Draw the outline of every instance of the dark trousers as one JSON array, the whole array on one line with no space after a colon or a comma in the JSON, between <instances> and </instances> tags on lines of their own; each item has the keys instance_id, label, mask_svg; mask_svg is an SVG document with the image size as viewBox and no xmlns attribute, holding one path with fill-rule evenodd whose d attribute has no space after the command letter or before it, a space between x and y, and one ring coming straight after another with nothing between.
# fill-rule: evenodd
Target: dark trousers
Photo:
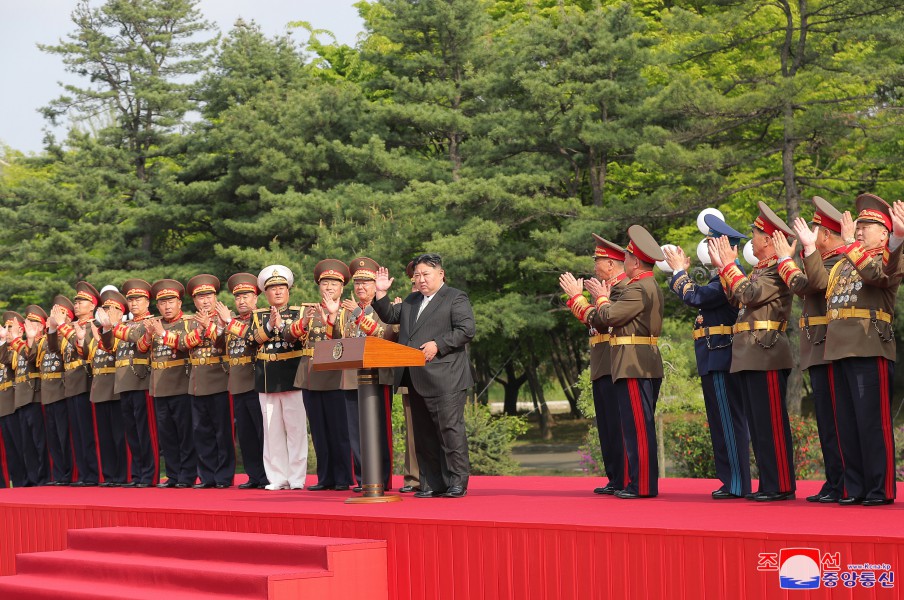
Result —
<instances>
[{"instance_id":1,"label":"dark trousers","mask_svg":"<svg viewBox=\"0 0 904 600\"><path fill-rule=\"evenodd\" d=\"M191 412L193 441L197 457L198 473L203 484L233 485L235 470L235 453L233 431L232 409L228 392L224 391L216 394L191 397Z\"/></svg>"},{"instance_id":2,"label":"dark trousers","mask_svg":"<svg viewBox=\"0 0 904 600\"><path fill-rule=\"evenodd\" d=\"M306 411L317 461L318 484L329 487L342 486L350 486L352 482L352 457L349 436L346 408L346 391L342 390L317 391L311 390L303 390L303 400Z\"/></svg>"},{"instance_id":3,"label":"dark trousers","mask_svg":"<svg viewBox=\"0 0 904 600\"><path fill-rule=\"evenodd\" d=\"M161 452L165 461L167 479L175 479L177 483L194 484L198 475L198 462L192 432L192 407L191 396L187 394L154 398L158 436Z\"/></svg>"},{"instance_id":4,"label":"dark trousers","mask_svg":"<svg viewBox=\"0 0 904 600\"><path fill-rule=\"evenodd\" d=\"M391 393L390 386L380 385L379 420L379 445L381 457L381 464L382 480L385 490L391 490L392 459L391 428ZM361 449L362 444L360 428L359 405L357 391L346 391L346 408L351 449L353 457L354 479L359 485L363 485L362 474Z\"/></svg>"},{"instance_id":5,"label":"dark trousers","mask_svg":"<svg viewBox=\"0 0 904 600\"><path fill-rule=\"evenodd\" d=\"M28 483L27 473L24 459L23 450L22 430L19 423L18 413L13 413L0 418L0 431L2 431L7 469L9 480L13 487L26 487Z\"/></svg>"},{"instance_id":6,"label":"dark trousers","mask_svg":"<svg viewBox=\"0 0 904 600\"><path fill-rule=\"evenodd\" d=\"M744 411L748 421L754 453L759 471L759 492L771 493L796 491L792 440L786 402L786 386L789 370L772 370L770 371L743 371L736 374L739 378L744 402Z\"/></svg>"},{"instance_id":7,"label":"dark trousers","mask_svg":"<svg viewBox=\"0 0 904 600\"><path fill-rule=\"evenodd\" d=\"M159 460L157 447L156 424L151 401L145 390L133 390L120 393L120 402L124 429L129 451L131 455L131 463L130 467L131 479L140 483L153 484L158 480L159 470Z\"/></svg>"},{"instance_id":8,"label":"dark trousers","mask_svg":"<svg viewBox=\"0 0 904 600\"><path fill-rule=\"evenodd\" d=\"M620 379L615 382L616 396L618 400L620 419L624 439L628 481L625 490L644 496L658 496L658 457L654 415L662 379L644 378L646 379Z\"/></svg>"},{"instance_id":9,"label":"dark trousers","mask_svg":"<svg viewBox=\"0 0 904 600\"><path fill-rule=\"evenodd\" d=\"M70 419L72 443L77 470L78 480L83 482L98 483L99 479L99 470L93 405L90 401L90 393L86 392L66 399Z\"/></svg>"},{"instance_id":10,"label":"dark trousers","mask_svg":"<svg viewBox=\"0 0 904 600\"><path fill-rule=\"evenodd\" d=\"M844 482L844 469L838 430L834 384L834 369L832 364L811 366L808 370L813 393L814 407L825 471L826 480L819 493L823 495L831 495L839 499L845 497Z\"/></svg>"},{"instance_id":11,"label":"dark trousers","mask_svg":"<svg viewBox=\"0 0 904 600\"><path fill-rule=\"evenodd\" d=\"M849 497L879 499L892 499L896 498L895 477L895 456L891 405L894 362L880 357L856 357L838 360L834 364L834 385L838 420L838 431L844 463L844 486Z\"/></svg>"},{"instance_id":12,"label":"dark trousers","mask_svg":"<svg viewBox=\"0 0 904 600\"><path fill-rule=\"evenodd\" d=\"M411 384L409 393L420 477L421 489L442 492L453 485L467 488L470 469L467 439L464 420L464 409L468 391L462 390L435 397L422 397Z\"/></svg>"},{"instance_id":13,"label":"dark trousers","mask_svg":"<svg viewBox=\"0 0 904 600\"><path fill-rule=\"evenodd\" d=\"M49 480L49 456L47 451L45 426L42 408L39 403L32 402L17 409L23 445L22 449L26 468L27 486L45 485Z\"/></svg>"},{"instance_id":14,"label":"dark trousers","mask_svg":"<svg viewBox=\"0 0 904 600\"><path fill-rule=\"evenodd\" d=\"M618 490L624 489L628 483L627 474L627 466L624 449L624 440L622 432L618 401L616 394L615 385L610 375L606 375L592 381L592 392L596 416L598 435L605 471L609 485Z\"/></svg>"},{"instance_id":15,"label":"dark trousers","mask_svg":"<svg viewBox=\"0 0 904 600\"><path fill-rule=\"evenodd\" d=\"M245 472L248 476L250 482L264 485L268 483L263 463L263 422L259 396L256 390L233 395L233 404L236 432L240 447Z\"/></svg>"},{"instance_id":16,"label":"dark trousers","mask_svg":"<svg viewBox=\"0 0 904 600\"><path fill-rule=\"evenodd\" d=\"M101 457L100 461L104 482L125 483L127 478L127 450L123 420L123 414L120 400L111 400L94 404L96 417L98 449Z\"/></svg>"},{"instance_id":17,"label":"dark trousers","mask_svg":"<svg viewBox=\"0 0 904 600\"><path fill-rule=\"evenodd\" d=\"M69 417L67 404L65 400L61 400L43 406L44 412L47 447L50 453L52 477L53 481L69 483L73 481L73 467Z\"/></svg>"},{"instance_id":18,"label":"dark trousers","mask_svg":"<svg viewBox=\"0 0 904 600\"><path fill-rule=\"evenodd\" d=\"M721 490L738 496L743 496L751 492L751 480L749 458L749 434L738 377L726 371L713 371L701 377L704 401L713 449L716 474L722 485Z\"/></svg>"}]
</instances>

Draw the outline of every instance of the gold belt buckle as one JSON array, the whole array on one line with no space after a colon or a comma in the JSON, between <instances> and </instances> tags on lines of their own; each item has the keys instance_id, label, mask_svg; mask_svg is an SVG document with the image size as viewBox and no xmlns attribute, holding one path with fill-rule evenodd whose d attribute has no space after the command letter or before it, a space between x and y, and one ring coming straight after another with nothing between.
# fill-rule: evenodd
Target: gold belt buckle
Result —
<instances>
[{"instance_id":1,"label":"gold belt buckle","mask_svg":"<svg viewBox=\"0 0 904 600\"><path fill-rule=\"evenodd\" d=\"M276 361L278 356L278 355L274 353L268 355L268 360L271 361Z\"/></svg>"},{"instance_id":2,"label":"gold belt buckle","mask_svg":"<svg viewBox=\"0 0 904 600\"><path fill-rule=\"evenodd\" d=\"M200 357L202 358L198 359L199 364L202 365L206 364L207 360L205 357Z\"/></svg>"}]
</instances>

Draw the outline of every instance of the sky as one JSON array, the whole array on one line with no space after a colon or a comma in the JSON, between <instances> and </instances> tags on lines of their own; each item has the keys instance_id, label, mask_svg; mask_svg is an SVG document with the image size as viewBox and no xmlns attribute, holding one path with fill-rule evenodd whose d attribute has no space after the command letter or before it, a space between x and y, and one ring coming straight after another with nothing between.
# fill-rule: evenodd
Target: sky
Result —
<instances>
[{"instance_id":1,"label":"sky","mask_svg":"<svg viewBox=\"0 0 904 600\"><path fill-rule=\"evenodd\" d=\"M66 73L61 56L42 53L36 44L54 44L74 30L70 15L78 0L0 0L0 144L27 153L41 152L44 129L50 126L37 110L61 94L60 81L77 82L73 75ZM255 21L268 36L284 33L289 21L308 21L314 28L330 30L340 43L354 45L363 24L353 4L356 0L200 0L199 8L207 20L214 22L223 34L228 31L237 18ZM293 34L300 43L307 39L303 30ZM64 130L58 129L54 131L58 138L64 137ZM100 6L103 0L91 0L91 6Z\"/></svg>"}]
</instances>

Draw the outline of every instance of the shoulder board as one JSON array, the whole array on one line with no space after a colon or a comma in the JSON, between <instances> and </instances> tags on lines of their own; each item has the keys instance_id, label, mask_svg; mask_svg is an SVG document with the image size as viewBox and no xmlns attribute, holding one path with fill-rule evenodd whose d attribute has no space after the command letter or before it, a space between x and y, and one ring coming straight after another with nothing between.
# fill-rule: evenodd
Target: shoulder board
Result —
<instances>
[{"instance_id":1,"label":"shoulder board","mask_svg":"<svg viewBox=\"0 0 904 600\"><path fill-rule=\"evenodd\" d=\"M292 310L296 310L300 311L303 310L303 306L296 305L292 305L287 307Z\"/></svg>"}]
</instances>

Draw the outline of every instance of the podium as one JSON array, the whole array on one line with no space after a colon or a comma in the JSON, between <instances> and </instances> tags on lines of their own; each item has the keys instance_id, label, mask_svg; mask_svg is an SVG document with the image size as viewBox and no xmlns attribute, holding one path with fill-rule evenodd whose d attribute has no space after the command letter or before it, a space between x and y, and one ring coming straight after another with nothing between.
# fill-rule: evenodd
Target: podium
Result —
<instances>
[{"instance_id":1,"label":"podium","mask_svg":"<svg viewBox=\"0 0 904 600\"><path fill-rule=\"evenodd\" d=\"M315 344L312 367L316 371L358 369L358 404L361 440L363 496L348 498L345 503L375 503L401 501L401 495L384 495L379 442L379 409L381 398L377 368L424 366L426 359L420 350L375 337L357 337L320 341Z\"/></svg>"}]
</instances>

